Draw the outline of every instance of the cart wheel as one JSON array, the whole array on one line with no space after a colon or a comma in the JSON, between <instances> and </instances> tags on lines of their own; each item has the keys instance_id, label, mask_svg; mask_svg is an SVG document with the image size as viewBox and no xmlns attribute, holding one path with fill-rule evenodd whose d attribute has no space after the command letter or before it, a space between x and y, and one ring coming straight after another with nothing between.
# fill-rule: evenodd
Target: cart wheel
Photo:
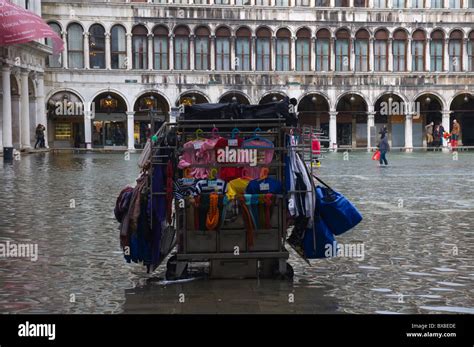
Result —
<instances>
[{"instance_id":1,"label":"cart wheel","mask_svg":"<svg viewBox=\"0 0 474 347\"><path fill-rule=\"evenodd\" d=\"M167 266L166 275L166 280L175 280L179 279L186 278L188 274L187 269L188 268L188 264L186 263L180 273L177 273L178 269L178 263L176 255L174 255L168 259ZM182 262L180 265L182 266Z\"/></svg>"}]
</instances>

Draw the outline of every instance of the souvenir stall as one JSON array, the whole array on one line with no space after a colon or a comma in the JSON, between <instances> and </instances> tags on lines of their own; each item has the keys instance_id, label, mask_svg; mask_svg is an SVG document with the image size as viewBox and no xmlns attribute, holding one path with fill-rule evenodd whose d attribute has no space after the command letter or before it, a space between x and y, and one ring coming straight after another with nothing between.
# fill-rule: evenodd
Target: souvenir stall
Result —
<instances>
[{"instance_id":1,"label":"souvenir stall","mask_svg":"<svg viewBox=\"0 0 474 347\"><path fill-rule=\"evenodd\" d=\"M304 259L324 257L323 242L334 241L333 234L326 232L316 204L324 198L331 206L337 200L331 187L315 187L314 155L320 155L320 148L315 148L315 130L298 127L296 115L292 114L289 99L263 105L213 104L190 105L183 108L175 123L165 123L146 146L139 160L142 171L135 188L129 187L124 189L117 200L116 215L121 223L121 245L127 261L141 262L153 271L171 251L176 251L168 260L166 278L173 279L186 277L189 263L204 262L209 263L209 277L216 278L292 277L292 268L287 263L289 255L286 245L291 245Z\"/></svg>"}]
</instances>

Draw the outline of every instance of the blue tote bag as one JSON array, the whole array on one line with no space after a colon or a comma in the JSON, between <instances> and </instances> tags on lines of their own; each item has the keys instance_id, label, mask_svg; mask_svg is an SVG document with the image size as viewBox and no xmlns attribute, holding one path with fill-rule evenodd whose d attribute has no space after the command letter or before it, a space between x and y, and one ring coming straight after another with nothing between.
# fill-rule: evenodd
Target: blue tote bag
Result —
<instances>
[{"instance_id":1,"label":"blue tote bag","mask_svg":"<svg viewBox=\"0 0 474 347\"><path fill-rule=\"evenodd\" d=\"M325 186L323 187L320 186L316 187L316 209L318 209L322 218L332 232L336 235L340 235L354 227L362 221L362 216L355 206L345 197L342 194L335 191L315 176L313 176Z\"/></svg>"},{"instance_id":2,"label":"blue tote bag","mask_svg":"<svg viewBox=\"0 0 474 347\"><path fill-rule=\"evenodd\" d=\"M337 245L333 233L329 229L324 220L315 215L315 228L310 228L306 229L305 234L303 240L303 247L305 256L307 259L324 258L332 256L332 252L326 255L327 245L331 245L333 247Z\"/></svg>"}]
</instances>

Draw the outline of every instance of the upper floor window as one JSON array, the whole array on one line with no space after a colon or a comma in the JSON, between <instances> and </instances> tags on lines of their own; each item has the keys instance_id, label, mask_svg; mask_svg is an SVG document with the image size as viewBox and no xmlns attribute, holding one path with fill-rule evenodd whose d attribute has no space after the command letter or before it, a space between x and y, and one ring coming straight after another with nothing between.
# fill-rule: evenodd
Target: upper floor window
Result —
<instances>
[{"instance_id":1,"label":"upper floor window","mask_svg":"<svg viewBox=\"0 0 474 347\"><path fill-rule=\"evenodd\" d=\"M138 25L133 28L132 33L132 39L133 69L148 69L148 44L147 40L148 30L142 25Z\"/></svg>"},{"instance_id":2,"label":"upper floor window","mask_svg":"<svg viewBox=\"0 0 474 347\"><path fill-rule=\"evenodd\" d=\"M209 29L205 27L198 27L195 32L196 35L194 45L195 43L195 70L210 70L210 53L209 55L210 47L210 42L209 38L210 34Z\"/></svg>"},{"instance_id":3,"label":"upper floor window","mask_svg":"<svg viewBox=\"0 0 474 347\"><path fill-rule=\"evenodd\" d=\"M89 40L89 44L90 68L95 69L105 69L105 30L100 24L95 24L90 27L89 32L90 35Z\"/></svg>"},{"instance_id":4,"label":"upper floor window","mask_svg":"<svg viewBox=\"0 0 474 347\"><path fill-rule=\"evenodd\" d=\"M256 71L266 71L270 70L271 62L271 33L269 29L265 28L261 28L257 30L256 37L257 35L256 42Z\"/></svg>"},{"instance_id":5,"label":"upper floor window","mask_svg":"<svg viewBox=\"0 0 474 347\"><path fill-rule=\"evenodd\" d=\"M184 26L178 26L174 31L175 36L174 41L174 68L178 70L189 70L189 35L190 33L188 28Z\"/></svg>"},{"instance_id":6,"label":"upper floor window","mask_svg":"<svg viewBox=\"0 0 474 347\"><path fill-rule=\"evenodd\" d=\"M124 27L120 25L114 25L111 30L111 69L125 69L127 66L126 37L126 31Z\"/></svg>"},{"instance_id":7,"label":"upper floor window","mask_svg":"<svg viewBox=\"0 0 474 347\"><path fill-rule=\"evenodd\" d=\"M411 0L412 5L410 6L413 8L424 8L424 0Z\"/></svg>"},{"instance_id":8,"label":"upper floor window","mask_svg":"<svg viewBox=\"0 0 474 347\"><path fill-rule=\"evenodd\" d=\"M251 4L250 0L235 0L235 4L239 6L245 5L249 5Z\"/></svg>"},{"instance_id":9,"label":"upper floor window","mask_svg":"<svg viewBox=\"0 0 474 347\"><path fill-rule=\"evenodd\" d=\"M462 71L462 54L463 52L462 47L462 43L463 35L461 31L455 29L450 35L448 50L449 52L449 71L457 72Z\"/></svg>"},{"instance_id":10,"label":"upper floor window","mask_svg":"<svg viewBox=\"0 0 474 347\"><path fill-rule=\"evenodd\" d=\"M444 8L444 0L431 0L431 8Z\"/></svg>"},{"instance_id":11,"label":"upper floor window","mask_svg":"<svg viewBox=\"0 0 474 347\"><path fill-rule=\"evenodd\" d=\"M237 30L236 34L235 49L235 62L233 62L235 66L235 70L244 71L249 71L251 68L251 31L247 28L244 27Z\"/></svg>"},{"instance_id":12,"label":"upper floor window","mask_svg":"<svg viewBox=\"0 0 474 347\"><path fill-rule=\"evenodd\" d=\"M393 71L399 72L406 71L406 62L407 40L407 33L403 30L396 30L393 35L393 48L392 46L393 54Z\"/></svg>"},{"instance_id":13,"label":"upper floor window","mask_svg":"<svg viewBox=\"0 0 474 347\"><path fill-rule=\"evenodd\" d=\"M47 62L47 66L50 67L54 68L58 68L62 66L62 57L61 53L56 53L58 54L53 54L48 56ZM54 23L49 23L50 28L57 34L61 37L61 29L59 25L59 24L52 22ZM53 46L53 43L51 38L46 38L46 44L51 47Z\"/></svg>"},{"instance_id":14,"label":"upper floor window","mask_svg":"<svg viewBox=\"0 0 474 347\"><path fill-rule=\"evenodd\" d=\"M385 30L379 30L375 33L374 50L374 71L388 71L388 32Z\"/></svg>"},{"instance_id":15,"label":"upper floor window","mask_svg":"<svg viewBox=\"0 0 474 347\"><path fill-rule=\"evenodd\" d=\"M396 8L404 8L406 7L405 0L393 0L393 7Z\"/></svg>"},{"instance_id":16,"label":"upper floor window","mask_svg":"<svg viewBox=\"0 0 474 347\"><path fill-rule=\"evenodd\" d=\"M444 35L441 31L437 30L431 34L430 49L430 69L434 72L443 71L443 66L444 58L443 53Z\"/></svg>"},{"instance_id":17,"label":"upper floor window","mask_svg":"<svg viewBox=\"0 0 474 347\"><path fill-rule=\"evenodd\" d=\"M216 70L226 71L230 70L230 38L231 34L229 29L225 27L220 27L216 32L216 38L215 47L216 51L215 54Z\"/></svg>"},{"instance_id":18,"label":"upper floor window","mask_svg":"<svg viewBox=\"0 0 474 347\"><path fill-rule=\"evenodd\" d=\"M468 8L474 8L474 0L469 0L468 3Z\"/></svg>"},{"instance_id":19,"label":"upper floor window","mask_svg":"<svg viewBox=\"0 0 474 347\"><path fill-rule=\"evenodd\" d=\"M316 58L315 56L316 62L316 71L329 71L330 63L330 31L326 29L322 29L317 32L316 37Z\"/></svg>"},{"instance_id":20,"label":"upper floor window","mask_svg":"<svg viewBox=\"0 0 474 347\"><path fill-rule=\"evenodd\" d=\"M215 4L225 5L229 5L229 0L214 0L215 2Z\"/></svg>"},{"instance_id":21,"label":"upper floor window","mask_svg":"<svg viewBox=\"0 0 474 347\"><path fill-rule=\"evenodd\" d=\"M265 6L269 6L270 4L270 0L255 0L255 5Z\"/></svg>"},{"instance_id":22,"label":"upper floor window","mask_svg":"<svg viewBox=\"0 0 474 347\"><path fill-rule=\"evenodd\" d=\"M367 4L367 0L354 0L354 7L368 7Z\"/></svg>"},{"instance_id":23,"label":"upper floor window","mask_svg":"<svg viewBox=\"0 0 474 347\"><path fill-rule=\"evenodd\" d=\"M175 4L188 4L188 0L173 0L171 1Z\"/></svg>"},{"instance_id":24,"label":"upper floor window","mask_svg":"<svg viewBox=\"0 0 474 347\"><path fill-rule=\"evenodd\" d=\"M289 1L287 0L275 0L275 6L289 6Z\"/></svg>"},{"instance_id":25,"label":"upper floor window","mask_svg":"<svg viewBox=\"0 0 474 347\"><path fill-rule=\"evenodd\" d=\"M461 7L461 0L450 0L449 5L451 9L460 9Z\"/></svg>"},{"instance_id":26,"label":"upper floor window","mask_svg":"<svg viewBox=\"0 0 474 347\"><path fill-rule=\"evenodd\" d=\"M311 49L310 51L311 43L311 33L309 29L303 28L298 31L296 35L297 36L296 45L296 53L295 51L296 59L296 71L309 71L310 69L311 53L310 55Z\"/></svg>"},{"instance_id":27,"label":"upper floor window","mask_svg":"<svg viewBox=\"0 0 474 347\"><path fill-rule=\"evenodd\" d=\"M169 42L168 37L169 33L167 28L163 26L157 26L153 32L154 36L153 43L154 67L154 69L159 70L169 70Z\"/></svg>"},{"instance_id":28,"label":"upper floor window","mask_svg":"<svg viewBox=\"0 0 474 347\"><path fill-rule=\"evenodd\" d=\"M315 6L318 7L329 7L330 5L330 0L315 0Z\"/></svg>"},{"instance_id":29,"label":"upper floor window","mask_svg":"<svg viewBox=\"0 0 474 347\"><path fill-rule=\"evenodd\" d=\"M310 5L310 1L308 0L296 0L296 6L308 6Z\"/></svg>"},{"instance_id":30,"label":"upper floor window","mask_svg":"<svg viewBox=\"0 0 474 347\"><path fill-rule=\"evenodd\" d=\"M290 71L291 42L291 32L287 29L279 29L276 35L276 71Z\"/></svg>"},{"instance_id":31,"label":"upper floor window","mask_svg":"<svg viewBox=\"0 0 474 347\"><path fill-rule=\"evenodd\" d=\"M426 38L425 33L421 30L416 30L412 36L412 71L416 71L420 72L425 70L425 50Z\"/></svg>"},{"instance_id":32,"label":"upper floor window","mask_svg":"<svg viewBox=\"0 0 474 347\"><path fill-rule=\"evenodd\" d=\"M387 8L387 0L374 0L374 8Z\"/></svg>"},{"instance_id":33,"label":"upper floor window","mask_svg":"<svg viewBox=\"0 0 474 347\"><path fill-rule=\"evenodd\" d=\"M467 43L468 65L468 70L470 71L474 71L474 31L472 31L469 35L469 39Z\"/></svg>"},{"instance_id":34,"label":"upper floor window","mask_svg":"<svg viewBox=\"0 0 474 347\"><path fill-rule=\"evenodd\" d=\"M72 23L67 29L68 65L69 68L84 68L84 50L83 29L78 23Z\"/></svg>"},{"instance_id":35,"label":"upper floor window","mask_svg":"<svg viewBox=\"0 0 474 347\"><path fill-rule=\"evenodd\" d=\"M349 0L335 0L335 7L349 7Z\"/></svg>"},{"instance_id":36,"label":"upper floor window","mask_svg":"<svg viewBox=\"0 0 474 347\"><path fill-rule=\"evenodd\" d=\"M369 55L369 34L367 30L361 29L356 33L355 40L355 48L354 46L355 54L355 71L359 71L363 72L368 71Z\"/></svg>"},{"instance_id":37,"label":"upper floor window","mask_svg":"<svg viewBox=\"0 0 474 347\"><path fill-rule=\"evenodd\" d=\"M344 29L339 29L336 34L335 49L335 67L336 71L349 71L350 67L350 32Z\"/></svg>"},{"instance_id":38,"label":"upper floor window","mask_svg":"<svg viewBox=\"0 0 474 347\"><path fill-rule=\"evenodd\" d=\"M209 0L194 0L194 4L200 4L202 5L209 4ZM188 3L188 1L184 2L187 3Z\"/></svg>"}]
</instances>

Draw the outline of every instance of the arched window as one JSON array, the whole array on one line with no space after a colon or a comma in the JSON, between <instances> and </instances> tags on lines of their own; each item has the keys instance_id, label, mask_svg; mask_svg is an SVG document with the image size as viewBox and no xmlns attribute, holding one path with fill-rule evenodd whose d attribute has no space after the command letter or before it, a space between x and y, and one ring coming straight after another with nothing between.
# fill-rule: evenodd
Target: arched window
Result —
<instances>
[{"instance_id":1,"label":"arched window","mask_svg":"<svg viewBox=\"0 0 474 347\"><path fill-rule=\"evenodd\" d=\"M330 31L326 29L322 29L317 32L316 37L316 71L329 71L330 61Z\"/></svg>"},{"instance_id":2,"label":"arched window","mask_svg":"<svg viewBox=\"0 0 474 347\"><path fill-rule=\"evenodd\" d=\"M62 56L60 52L56 54L49 55L47 61L47 66L53 68L60 68L62 65ZM61 37L61 29L59 25L59 24L53 22L48 24L53 31L60 37ZM50 47L54 46L51 38L46 38L46 44Z\"/></svg>"},{"instance_id":3,"label":"arched window","mask_svg":"<svg viewBox=\"0 0 474 347\"><path fill-rule=\"evenodd\" d=\"M425 71L425 49L426 39L424 31L420 30L416 30L412 36L412 71L416 71L418 72Z\"/></svg>"},{"instance_id":4,"label":"arched window","mask_svg":"<svg viewBox=\"0 0 474 347\"><path fill-rule=\"evenodd\" d=\"M393 48L392 46L393 54L393 71L406 71L406 61L407 39L407 33L403 30L396 30L393 35Z\"/></svg>"},{"instance_id":5,"label":"arched window","mask_svg":"<svg viewBox=\"0 0 474 347\"><path fill-rule=\"evenodd\" d=\"M448 46L449 54L449 71L457 72L462 71L463 66L462 57L463 52L462 47L462 43L463 35L461 31L455 30L450 34L449 47Z\"/></svg>"},{"instance_id":6,"label":"arched window","mask_svg":"<svg viewBox=\"0 0 474 347\"><path fill-rule=\"evenodd\" d=\"M438 30L432 32L431 36L430 49L430 68L432 72L436 72L443 71L443 60L444 58L443 53L444 35L442 31Z\"/></svg>"},{"instance_id":7,"label":"arched window","mask_svg":"<svg viewBox=\"0 0 474 347\"><path fill-rule=\"evenodd\" d=\"M257 30L256 37L257 35L256 42L256 71L269 71L271 64L271 33L269 29L265 28L261 28Z\"/></svg>"},{"instance_id":8,"label":"arched window","mask_svg":"<svg viewBox=\"0 0 474 347\"><path fill-rule=\"evenodd\" d=\"M469 39L467 44L468 62L468 70L470 71L474 71L474 31L472 31L469 35Z\"/></svg>"},{"instance_id":9,"label":"arched window","mask_svg":"<svg viewBox=\"0 0 474 347\"><path fill-rule=\"evenodd\" d=\"M374 71L387 71L388 63L388 32L383 29L379 30L375 33L374 50Z\"/></svg>"},{"instance_id":10,"label":"arched window","mask_svg":"<svg viewBox=\"0 0 474 347\"><path fill-rule=\"evenodd\" d=\"M189 70L189 28L182 26L178 26L174 32L175 36L174 41L174 68L178 70Z\"/></svg>"},{"instance_id":11,"label":"arched window","mask_svg":"<svg viewBox=\"0 0 474 347\"><path fill-rule=\"evenodd\" d=\"M230 34L231 34L229 29L225 27L217 28L216 35L216 39L215 46L216 50L215 54L216 70L225 71L230 71Z\"/></svg>"},{"instance_id":12,"label":"arched window","mask_svg":"<svg viewBox=\"0 0 474 347\"><path fill-rule=\"evenodd\" d=\"M355 71L359 71L363 72L368 71L369 53L369 34L367 30L361 29L356 33L355 40Z\"/></svg>"},{"instance_id":13,"label":"arched window","mask_svg":"<svg viewBox=\"0 0 474 347\"><path fill-rule=\"evenodd\" d=\"M291 32L287 29L279 29L276 35L276 71L290 71L291 42Z\"/></svg>"},{"instance_id":14,"label":"arched window","mask_svg":"<svg viewBox=\"0 0 474 347\"><path fill-rule=\"evenodd\" d=\"M133 69L148 69L148 44L147 40L148 32L147 28L141 25L138 25L133 28L132 33L133 62Z\"/></svg>"},{"instance_id":15,"label":"arched window","mask_svg":"<svg viewBox=\"0 0 474 347\"><path fill-rule=\"evenodd\" d=\"M434 8L439 9L444 8L444 0L431 0L431 8Z\"/></svg>"},{"instance_id":16,"label":"arched window","mask_svg":"<svg viewBox=\"0 0 474 347\"><path fill-rule=\"evenodd\" d=\"M236 31L235 54L235 62L232 63L235 64L235 70L244 71L249 71L251 68L250 64L251 50L251 31L247 28L241 28Z\"/></svg>"},{"instance_id":17,"label":"arched window","mask_svg":"<svg viewBox=\"0 0 474 347\"><path fill-rule=\"evenodd\" d=\"M349 0L335 0L335 7L349 7Z\"/></svg>"},{"instance_id":18,"label":"arched window","mask_svg":"<svg viewBox=\"0 0 474 347\"><path fill-rule=\"evenodd\" d=\"M461 0L450 0L449 5L451 9L460 9L461 7Z\"/></svg>"},{"instance_id":19,"label":"arched window","mask_svg":"<svg viewBox=\"0 0 474 347\"><path fill-rule=\"evenodd\" d=\"M83 28L78 24L74 23L69 26L67 30L68 56L68 67L71 68L80 68L78 69L84 68L84 49L83 32Z\"/></svg>"},{"instance_id":20,"label":"arched window","mask_svg":"<svg viewBox=\"0 0 474 347\"><path fill-rule=\"evenodd\" d=\"M209 34L210 36L209 30L205 27L198 27L195 32L196 35L195 40L195 70L209 70L210 62L209 45L210 47L209 40Z\"/></svg>"},{"instance_id":21,"label":"arched window","mask_svg":"<svg viewBox=\"0 0 474 347\"><path fill-rule=\"evenodd\" d=\"M349 71L350 67L350 35L349 31L345 29L337 30L336 36L335 49L335 67L336 71Z\"/></svg>"},{"instance_id":22,"label":"arched window","mask_svg":"<svg viewBox=\"0 0 474 347\"><path fill-rule=\"evenodd\" d=\"M154 38L153 44L154 54L154 69L159 70L169 70L169 51L168 30L165 26L158 26L153 30Z\"/></svg>"},{"instance_id":23,"label":"arched window","mask_svg":"<svg viewBox=\"0 0 474 347\"><path fill-rule=\"evenodd\" d=\"M296 43L296 71L310 71L311 51L311 33L309 29L303 28L298 31L296 35L297 38Z\"/></svg>"},{"instance_id":24,"label":"arched window","mask_svg":"<svg viewBox=\"0 0 474 347\"><path fill-rule=\"evenodd\" d=\"M89 32L90 35L89 40L89 48L90 64L90 68L95 69L105 69L105 30L100 24L95 24L90 27Z\"/></svg>"},{"instance_id":25,"label":"arched window","mask_svg":"<svg viewBox=\"0 0 474 347\"><path fill-rule=\"evenodd\" d=\"M123 69L127 68L127 63L126 40L126 31L124 27L120 25L114 25L111 30L111 69Z\"/></svg>"}]
</instances>

